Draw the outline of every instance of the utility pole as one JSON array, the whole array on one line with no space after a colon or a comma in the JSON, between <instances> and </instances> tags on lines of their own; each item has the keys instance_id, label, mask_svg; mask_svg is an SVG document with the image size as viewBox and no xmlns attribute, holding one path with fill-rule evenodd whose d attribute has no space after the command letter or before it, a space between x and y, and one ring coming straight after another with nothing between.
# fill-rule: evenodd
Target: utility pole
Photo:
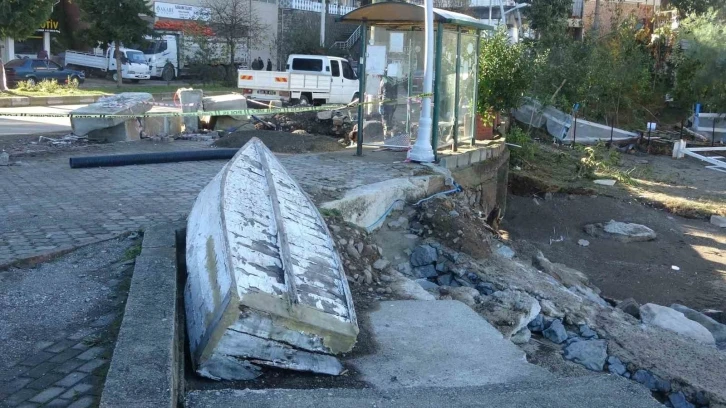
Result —
<instances>
[{"instance_id":1,"label":"utility pole","mask_svg":"<svg viewBox=\"0 0 726 408\"><path fill-rule=\"evenodd\" d=\"M432 103L434 51L433 0L425 0L425 25L424 64L423 95L417 138L415 144L409 152L408 157L411 161L420 162L433 162L435 158L431 140L432 132Z\"/></svg>"},{"instance_id":2,"label":"utility pole","mask_svg":"<svg viewBox=\"0 0 726 408\"><path fill-rule=\"evenodd\" d=\"M321 20L320 27L321 25L320 34L320 47L323 48L325 47L325 33L326 11L326 0L321 0Z\"/></svg>"}]
</instances>

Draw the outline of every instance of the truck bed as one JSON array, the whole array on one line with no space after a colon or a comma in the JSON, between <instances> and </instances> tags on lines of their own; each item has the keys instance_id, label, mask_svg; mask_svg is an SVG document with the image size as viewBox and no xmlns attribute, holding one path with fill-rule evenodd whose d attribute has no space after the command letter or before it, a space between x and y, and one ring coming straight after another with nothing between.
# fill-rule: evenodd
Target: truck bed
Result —
<instances>
[{"instance_id":1,"label":"truck bed","mask_svg":"<svg viewBox=\"0 0 726 408\"><path fill-rule=\"evenodd\" d=\"M101 55L96 55L92 53L87 53L75 51L66 51L65 58L65 65L73 65L93 68L106 70L107 68L108 61L106 57Z\"/></svg>"},{"instance_id":2,"label":"truck bed","mask_svg":"<svg viewBox=\"0 0 726 408\"><path fill-rule=\"evenodd\" d=\"M271 91L292 91L315 92L330 92L331 77L326 75L316 74L308 74L292 73L281 71L245 70L238 70L238 88L270 90Z\"/></svg>"}]
</instances>

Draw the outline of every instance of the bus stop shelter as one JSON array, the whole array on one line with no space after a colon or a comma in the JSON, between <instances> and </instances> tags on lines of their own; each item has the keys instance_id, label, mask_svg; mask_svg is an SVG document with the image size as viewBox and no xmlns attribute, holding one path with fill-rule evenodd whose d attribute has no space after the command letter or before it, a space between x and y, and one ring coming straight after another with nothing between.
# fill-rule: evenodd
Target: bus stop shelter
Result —
<instances>
[{"instance_id":1,"label":"bus stop shelter","mask_svg":"<svg viewBox=\"0 0 726 408\"><path fill-rule=\"evenodd\" d=\"M362 144L405 148L413 143L410 139L415 138L423 89L425 36L424 31L425 7L418 5L399 2L381 2L362 7L340 17L339 21L359 24L361 32L359 73L361 102L365 103L358 105L358 155L362 153ZM486 25L481 20L460 13L434 8L434 27L435 31L434 64L432 145L435 154L439 148L451 148L455 151L461 142L473 142L475 127L479 39L483 30L493 30L492 26ZM384 131L375 122L382 121L378 114L384 112L379 97L384 75L391 86L382 105L393 105L393 114Z\"/></svg>"}]
</instances>

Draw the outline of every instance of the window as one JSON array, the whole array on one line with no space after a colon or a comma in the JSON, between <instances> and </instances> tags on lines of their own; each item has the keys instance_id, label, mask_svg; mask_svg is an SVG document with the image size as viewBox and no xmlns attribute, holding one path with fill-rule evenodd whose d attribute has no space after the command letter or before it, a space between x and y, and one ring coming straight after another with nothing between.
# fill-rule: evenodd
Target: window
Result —
<instances>
[{"instance_id":1,"label":"window","mask_svg":"<svg viewBox=\"0 0 726 408\"><path fill-rule=\"evenodd\" d=\"M350 65L351 64L347 61L342 61L343 71L343 77L346 79L353 80L357 79L354 71Z\"/></svg>"},{"instance_id":2,"label":"window","mask_svg":"<svg viewBox=\"0 0 726 408\"><path fill-rule=\"evenodd\" d=\"M48 67L48 68L58 70L62 69L61 68L58 64L52 61L47 61Z\"/></svg>"},{"instance_id":3,"label":"window","mask_svg":"<svg viewBox=\"0 0 726 408\"><path fill-rule=\"evenodd\" d=\"M332 76L335 77L339 77L340 75L340 71L338 61L331 60L330 62L331 64L331 68Z\"/></svg>"},{"instance_id":4,"label":"window","mask_svg":"<svg viewBox=\"0 0 726 408\"><path fill-rule=\"evenodd\" d=\"M323 63L322 59L297 58L294 58L292 64L292 70L303 71L322 72Z\"/></svg>"},{"instance_id":5,"label":"window","mask_svg":"<svg viewBox=\"0 0 726 408\"><path fill-rule=\"evenodd\" d=\"M37 69L46 69L47 67L46 61L42 60L33 60L32 63L32 68Z\"/></svg>"},{"instance_id":6,"label":"window","mask_svg":"<svg viewBox=\"0 0 726 408\"><path fill-rule=\"evenodd\" d=\"M7 68L10 68L21 67L25 65L26 60L22 59L15 59L5 64L6 69Z\"/></svg>"}]
</instances>

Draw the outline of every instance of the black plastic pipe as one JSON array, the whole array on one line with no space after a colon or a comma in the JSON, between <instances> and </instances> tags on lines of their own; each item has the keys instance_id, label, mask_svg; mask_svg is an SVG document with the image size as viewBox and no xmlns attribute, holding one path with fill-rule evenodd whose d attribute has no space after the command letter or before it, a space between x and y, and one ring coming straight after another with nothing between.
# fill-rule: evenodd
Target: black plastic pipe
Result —
<instances>
[{"instance_id":1,"label":"black plastic pipe","mask_svg":"<svg viewBox=\"0 0 726 408\"><path fill-rule=\"evenodd\" d=\"M70 157L69 162L71 168L107 167L133 165L191 161L218 160L230 160L238 151L238 149L227 149L212 149L204 150L145 153L114 155L77 157Z\"/></svg>"}]
</instances>

